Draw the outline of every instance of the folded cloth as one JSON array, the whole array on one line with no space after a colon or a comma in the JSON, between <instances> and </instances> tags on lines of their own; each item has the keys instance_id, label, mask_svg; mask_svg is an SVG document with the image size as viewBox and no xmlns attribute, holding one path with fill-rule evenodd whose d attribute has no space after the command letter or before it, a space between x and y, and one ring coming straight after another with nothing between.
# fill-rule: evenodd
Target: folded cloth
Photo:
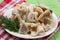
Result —
<instances>
[{"instance_id":1,"label":"folded cloth","mask_svg":"<svg viewBox=\"0 0 60 40\"><path fill-rule=\"evenodd\" d=\"M20 4L23 2L25 2L25 0L5 0L1 3L0 4L0 15L1 17L4 13L5 12L9 9L13 7L15 5L19 3ZM20 38L14 37L16 36L11 35L4 30L1 25L0 23L0 40L29 40L27 39ZM34 39L35 40L48 40L53 34L53 33L43 38L38 39ZM60 28L60 21L59 21L57 29ZM34 40L32 39L28 39L31 40ZM54 33L55 33L55 32L54 31Z\"/></svg>"}]
</instances>

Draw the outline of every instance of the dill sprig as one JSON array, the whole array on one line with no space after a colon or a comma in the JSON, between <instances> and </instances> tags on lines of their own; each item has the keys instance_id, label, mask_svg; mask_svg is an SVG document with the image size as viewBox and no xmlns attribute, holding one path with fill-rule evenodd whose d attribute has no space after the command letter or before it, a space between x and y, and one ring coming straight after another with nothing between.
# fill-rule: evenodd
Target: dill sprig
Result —
<instances>
[{"instance_id":1,"label":"dill sprig","mask_svg":"<svg viewBox=\"0 0 60 40\"><path fill-rule=\"evenodd\" d=\"M3 28L5 28L11 31L18 32L19 28L19 27L18 23L19 25L18 20L17 18L13 20L11 20L11 19L4 16L1 16L0 19L0 23L1 23Z\"/></svg>"}]
</instances>

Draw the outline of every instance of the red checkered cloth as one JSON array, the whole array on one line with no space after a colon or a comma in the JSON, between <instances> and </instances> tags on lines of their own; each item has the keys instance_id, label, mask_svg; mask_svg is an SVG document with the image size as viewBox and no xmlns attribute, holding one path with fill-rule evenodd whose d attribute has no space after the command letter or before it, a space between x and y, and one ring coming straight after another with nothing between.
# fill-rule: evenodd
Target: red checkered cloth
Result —
<instances>
[{"instance_id":1,"label":"red checkered cloth","mask_svg":"<svg viewBox=\"0 0 60 40\"><path fill-rule=\"evenodd\" d=\"M8 10L14 6L19 3L20 4L23 2L25 2L25 0L5 0L1 3L0 4L0 16L1 16ZM34 40L32 39L28 39L18 38L14 36L11 35L4 30L0 24L0 40ZM48 40L55 32L43 38L37 39L33 39L36 40ZM60 27L60 23L59 21L57 29L59 29Z\"/></svg>"}]
</instances>

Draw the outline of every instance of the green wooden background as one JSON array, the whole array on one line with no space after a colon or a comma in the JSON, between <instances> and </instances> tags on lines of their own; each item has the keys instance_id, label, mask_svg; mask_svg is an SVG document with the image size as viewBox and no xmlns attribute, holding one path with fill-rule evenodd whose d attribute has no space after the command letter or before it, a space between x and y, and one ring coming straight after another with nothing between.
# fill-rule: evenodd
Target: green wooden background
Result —
<instances>
[{"instance_id":1,"label":"green wooden background","mask_svg":"<svg viewBox=\"0 0 60 40\"><path fill-rule=\"evenodd\" d=\"M38 4L38 2L39 1L39 3L42 4L46 5L47 6L54 11L57 16L60 16L60 0L39 0L37 2L37 0L27 0L28 3L34 4Z\"/></svg>"},{"instance_id":2,"label":"green wooden background","mask_svg":"<svg viewBox=\"0 0 60 40\"><path fill-rule=\"evenodd\" d=\"M29 3L34 4L36 4L37 6L38 2L39 1L40 4L43 4L47 6L54 11L57 16L60 16L60 0L39 0L38 1L36 0L25 0ZM58 30L53 37L50 38L50 40L60 40L60 30ZM0 4L2 1L4 0L0 0Z\"/></svg>"}]
</instances>

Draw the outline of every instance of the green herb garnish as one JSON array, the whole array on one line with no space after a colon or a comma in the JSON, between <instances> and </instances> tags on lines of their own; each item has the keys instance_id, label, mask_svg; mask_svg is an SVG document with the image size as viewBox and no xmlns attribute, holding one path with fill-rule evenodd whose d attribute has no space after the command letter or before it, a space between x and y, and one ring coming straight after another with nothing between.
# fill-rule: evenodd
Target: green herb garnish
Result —
<instances>
[{"instance_id":1,"label":"green herb garnish","mask_svg":"<svg viewBox=\"0 0 60 40\"><path fill-rule=\"evenodd\" d=\"M11 31L18 32L19 28L18 26L19 22L18 24L18 19L17 18L13 20L11 20L11 19L4 16L1 16L0 19L0 23L2 23L2 26L5 28L10 30Z\"/></svg>"}]
</instances>

